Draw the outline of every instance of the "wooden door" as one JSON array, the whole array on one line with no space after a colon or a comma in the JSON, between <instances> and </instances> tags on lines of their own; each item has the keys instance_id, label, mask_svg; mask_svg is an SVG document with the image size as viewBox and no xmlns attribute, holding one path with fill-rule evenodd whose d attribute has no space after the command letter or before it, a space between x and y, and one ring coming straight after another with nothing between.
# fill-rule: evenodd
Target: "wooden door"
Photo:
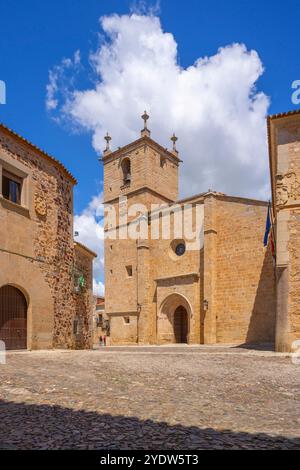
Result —
<instances>
[{"instance_id":1,"label":"wooden door","mask_svg":"<svg viewBox=\"0 0 300 470\"><path fill-rule=\"evenodd\" d=\"M13 286L8 285L0 288L0 340L4 341L6 349L27 349L27 303L25 297L21 291Z\"/></svg>"},{"instance_id":2,"label":"wooden door","mask_svg":"<svg viewBox=\"0 0 300 470\"><path fill-rule=\"evenodd\" d=\"M184 307L180 306L175 310L174 315L174 330L175 342L178 343L187 343L188 333L188 317L186 309Z\"/></svg>"}]
</instances>

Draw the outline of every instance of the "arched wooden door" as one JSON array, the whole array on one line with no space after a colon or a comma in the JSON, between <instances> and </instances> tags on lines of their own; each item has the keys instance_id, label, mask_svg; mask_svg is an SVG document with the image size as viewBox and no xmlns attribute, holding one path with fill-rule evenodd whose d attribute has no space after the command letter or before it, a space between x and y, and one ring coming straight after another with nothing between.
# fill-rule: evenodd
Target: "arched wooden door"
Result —
<instances>
[{"instance_id":1,"label":"arched wooden door","mask_svg":"<svg viewBox=\"0 0 300 470\"><path fill-rule=\"evenodd\" d=\"M0 340L5 342L6 349L27 349L27 303L24 294L18 289L12 286L7 285L0 288Z\"/></svg>"},{"instance_id":2,"label":"arched wooden door","mask_svg":"<svg viewBox=\"0 0 300 470\"><path fill-rule=\"evenodd\" d=\"M178 343L187 343L188 341L188 315L186 309L182 306L180 306L175 310L174 315L174 330L175 342Z\"/></svg>"}]
</instances>

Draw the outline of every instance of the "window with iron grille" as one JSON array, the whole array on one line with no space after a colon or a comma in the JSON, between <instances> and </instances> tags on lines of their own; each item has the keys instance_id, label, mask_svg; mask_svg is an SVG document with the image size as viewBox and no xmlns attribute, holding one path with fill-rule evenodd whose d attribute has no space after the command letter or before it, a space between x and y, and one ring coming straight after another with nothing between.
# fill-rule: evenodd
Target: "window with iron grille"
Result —
<instances>
[{"instance_id":1,"label":"window with iron grille","mask_svg":"<svg viewBox=\"0 0 300 470\"><path fill-rule=\"evenodd\" d=\"M20 205L21 203L21 195L22 183L22 179L6 171L3 171L2 176L2 194L4 198L12 202Z\"/></svg>"}]
</instances>

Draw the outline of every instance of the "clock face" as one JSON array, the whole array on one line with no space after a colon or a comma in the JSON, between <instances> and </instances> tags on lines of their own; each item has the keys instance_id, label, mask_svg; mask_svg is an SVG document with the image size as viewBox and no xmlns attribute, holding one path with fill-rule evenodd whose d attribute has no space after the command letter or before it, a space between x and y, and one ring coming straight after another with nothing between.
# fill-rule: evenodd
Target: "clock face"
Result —
<instances>
[{"instance_id":1,"label":"clock face","mask_svg":"<svg viewBox=\"0 0 300 470\"><path fill-rule=\"evenodd\" d=\"M182 256L185 252L185 247L184 243L180 243L176 246L175 251L176 255L178 256Z\"/></svg>"}]
</instances>

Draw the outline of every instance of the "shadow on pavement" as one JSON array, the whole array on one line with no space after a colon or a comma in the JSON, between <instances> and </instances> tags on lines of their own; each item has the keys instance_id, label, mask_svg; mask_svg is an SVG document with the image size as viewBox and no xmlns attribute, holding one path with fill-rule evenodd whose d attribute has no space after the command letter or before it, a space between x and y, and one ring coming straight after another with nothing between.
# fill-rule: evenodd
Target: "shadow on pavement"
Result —
<instances>
[{"instance_id":1,"label":"shadow on pavement","mask_svg":"<svg viewBox=\"0 0 300 470\"><path fill-rule=\"evenodd\" d=\"M143 421L135 417L115 416L95 412L79 411L57 406L28 404L0 401L0 449L110 449L172 450L221 449L300 449L300 439L280 436L271 436L263 433L251 434L244 432L234 432L230 430L217 430L209 428L187 427L148 420Z\"/></svg>"},{"instance_id":2,"label":"shadow on pavement","mask_svg":"<svg viewBox=\"0 0 300 470\"><path fill-rule=\"evenodd\" d=\"M234 347L236 348L240 348L248 350L264 351L268 351L275 352L275 344L273 343L243 343L245 344L241 344Z\"/></svg>"}]
</instances>

